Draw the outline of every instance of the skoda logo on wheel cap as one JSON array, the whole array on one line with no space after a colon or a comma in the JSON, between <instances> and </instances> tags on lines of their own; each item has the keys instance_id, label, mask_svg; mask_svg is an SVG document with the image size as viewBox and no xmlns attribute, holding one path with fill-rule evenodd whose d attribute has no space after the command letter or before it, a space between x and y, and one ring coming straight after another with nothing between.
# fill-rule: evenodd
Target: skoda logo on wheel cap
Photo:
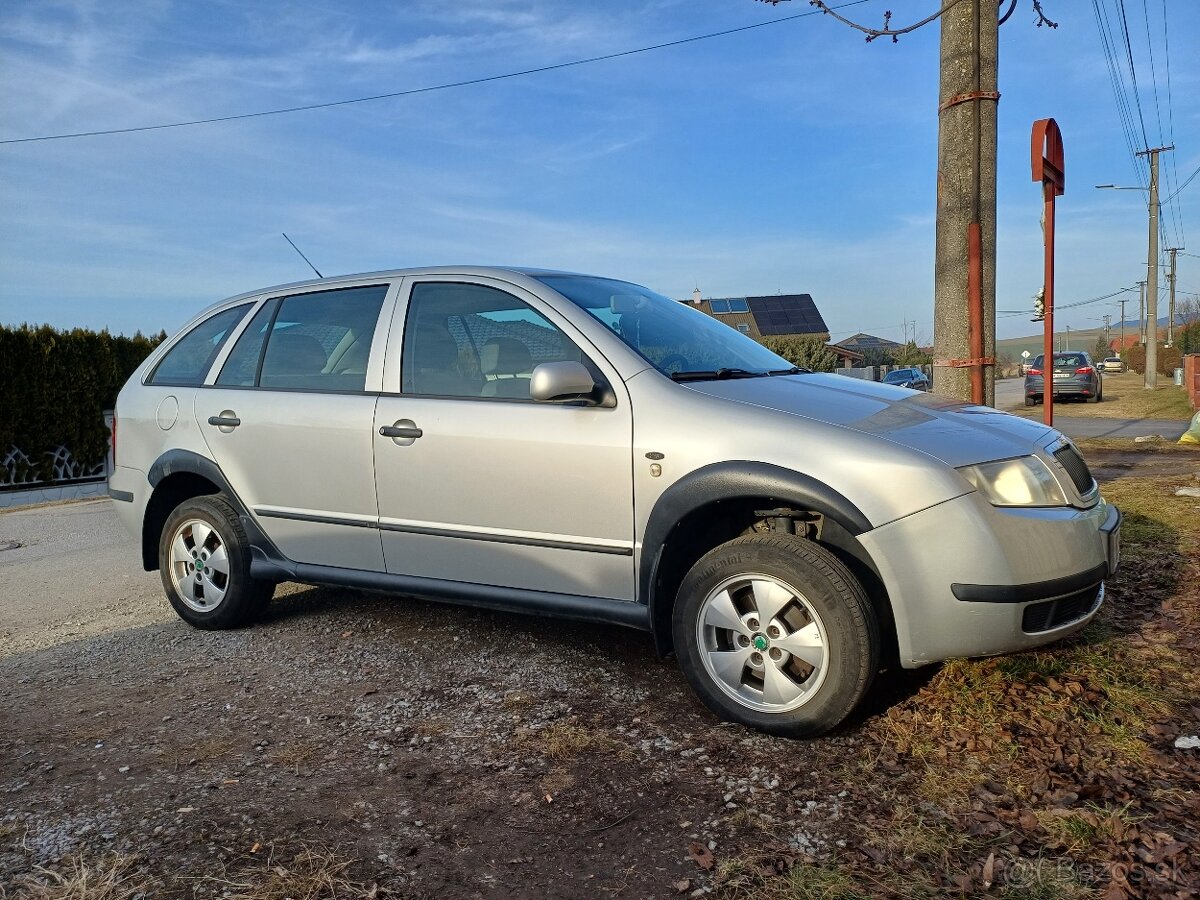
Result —
<instances>
[{"instance_id":1,"label":"skoda logo on wheel cap","mask_svg":"<svg viewBox=\"0 0 1200 900\"><path fill-rule=\"evenodd\" d=\"M769 646L769 640L764 634L756 634L752 640L753 647L758 651L765 651Z\"/></svg>"}]
</instances>

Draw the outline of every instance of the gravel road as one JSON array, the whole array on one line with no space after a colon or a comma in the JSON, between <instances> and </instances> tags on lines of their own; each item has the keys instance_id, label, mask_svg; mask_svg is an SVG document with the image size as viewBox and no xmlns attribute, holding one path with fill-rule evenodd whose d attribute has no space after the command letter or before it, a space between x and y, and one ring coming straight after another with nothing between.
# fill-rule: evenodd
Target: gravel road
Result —
<instances>
[{"instance_id":1,"label":"gravel road","mask_svg":"<svg viewBox=\"0 0 1200 900\"><path fill-rule=\"evenodd\" d=\"M0 515L0 539L25 545L0 554L0 890L32 869L75 853L137 855L160 882L161 896L220 896L219 874L317 844L356 860L354 874L409 897L666 896L703 889L712 875L690 855L697 845L723 857L738 847L762 845L765 835L805 853L835 853L850 809L876 801L839 774L861 745L853 730L806 745L799 761L795 744L719 724L694 700L673 661L657 659L648 637L633 631L521 617L341 590L285 586L264 623L244 631L208 633L186 627L163 601L156 573L141 573L134 544L118 527L109 500L14 511Z\"/></svg>"}]
</instances>

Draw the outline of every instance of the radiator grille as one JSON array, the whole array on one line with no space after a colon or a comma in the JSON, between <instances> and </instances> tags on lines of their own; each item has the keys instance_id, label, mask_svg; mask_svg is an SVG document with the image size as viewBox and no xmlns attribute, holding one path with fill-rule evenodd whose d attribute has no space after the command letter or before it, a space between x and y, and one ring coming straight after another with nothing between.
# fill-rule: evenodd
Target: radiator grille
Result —
<instances>
[{"instance_id":1,"label":"radiator grille","mask_svg":"<svg viewBox=\"0 0 1200 900\"><path fill-rule=\"evenodd\" d=\"M1093 479L1089 469L1084 459L1072 445L1066 444L1054 452L1053 456L1056 460L1066 471L1078 492L1082 495L1089 493L1093 486Z\"/></svg>"}]
</instances>

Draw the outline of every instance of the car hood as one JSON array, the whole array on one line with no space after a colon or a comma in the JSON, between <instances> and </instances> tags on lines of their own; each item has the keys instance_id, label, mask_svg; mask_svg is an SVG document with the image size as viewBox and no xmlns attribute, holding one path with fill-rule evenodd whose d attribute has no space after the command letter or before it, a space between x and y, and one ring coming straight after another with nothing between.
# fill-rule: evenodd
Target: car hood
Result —
<instances>
[{"instance_id":1,"label":"car hood","mask_svg":"<svg viewBox=\"0 0 1200 900\"><path fill-rule=\"evenodd\" d=\"M963 403L924 393L840 375L817 373L685 383L688 389L719 398L848 428L923 452L954 467L1029 454L1050 430L1045 425L985 407Z\"/></svg>"}]
</instances>

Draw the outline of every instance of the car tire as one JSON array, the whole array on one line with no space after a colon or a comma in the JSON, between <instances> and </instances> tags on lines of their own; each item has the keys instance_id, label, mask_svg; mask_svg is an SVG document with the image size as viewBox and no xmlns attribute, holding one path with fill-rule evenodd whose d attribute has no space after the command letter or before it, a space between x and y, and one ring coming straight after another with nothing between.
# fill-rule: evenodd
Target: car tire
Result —
<instances>
[{"instance_id":1,"label":"car tire","mask_svg":"<svg viewBox=\"0 0 1200 900\"><path fill-rule=\"evenodd\" d=\"M1035 398L1027 396L1025 399L1025 407L1035 407L1037 402Z\"/></svg>"},{"instance_id":2,"label":"car tire","mask_svg":"<svg viewBox=\"0 0 1200 900\"><path fill-rule=\"evenodd\" d=\"M881 644L876 614L862 586L839 558L811 540L789 535L757 535L737 538L707 553L689 570L680 587L672 617L674 644L685 677L704 704L722 719L785 737L816 737L836 727L860 702L878 671Z\"/></svg>"},{"instance_id":3,"label":"car tire","mask_svg":"<svg viewBox=\"0 0 1200 900\"><path fill-rule=\"evenodd\" d=\"M249 541L235 508L222 495L203 495L184 501L168 516L159 539L159 569L166 596L179 616L195 627L208 630L230 629L245 626L258 619L273 595L276 584L251 577Z\"/></svg>"}]
</instances>

